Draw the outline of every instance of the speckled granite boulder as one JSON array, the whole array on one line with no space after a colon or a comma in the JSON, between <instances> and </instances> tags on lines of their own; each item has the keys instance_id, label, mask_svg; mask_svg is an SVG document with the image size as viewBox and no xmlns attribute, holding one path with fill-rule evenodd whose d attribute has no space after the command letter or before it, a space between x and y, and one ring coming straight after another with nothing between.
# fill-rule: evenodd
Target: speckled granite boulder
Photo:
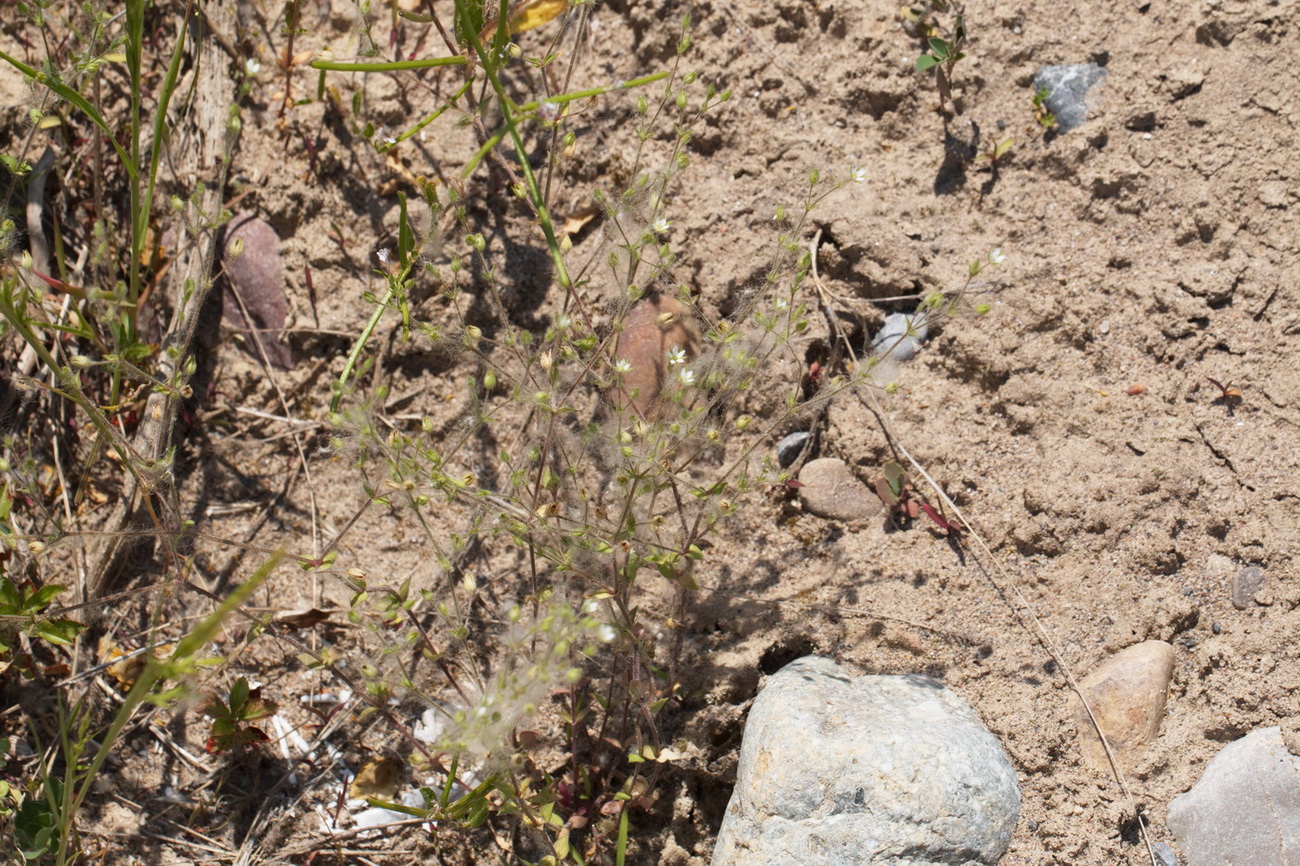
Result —
<instances>
[{"instance_id":1,"label":"speckled granite boulder","mask_svg":"<svg viewBox=\"0 0 1300 866\"><path fill-rule=\"evenodd\" d=\"M907 864L911 866L995 864L1008 847L1018 816L1020 797L1014 770L1000 745L964 700L935 680L922 676L853 676L829 659L807 656L774 673L754 703L745 729L736 784L716 845L711 866L855 866L859 864Z\"/></svg>"}]
</instances>

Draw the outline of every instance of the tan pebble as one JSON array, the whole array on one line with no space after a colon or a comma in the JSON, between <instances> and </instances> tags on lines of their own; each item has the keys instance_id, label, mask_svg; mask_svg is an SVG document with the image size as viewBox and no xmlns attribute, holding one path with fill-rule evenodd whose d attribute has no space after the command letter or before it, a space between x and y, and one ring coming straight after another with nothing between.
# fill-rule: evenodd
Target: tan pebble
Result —
<instances>
[{"instance_id":1,"label":"tan pebble","mask_svg":"<svg viewBox=\"0 0 1300 866\"><path fill-rule=\"evenodd\" d=\"M688 360L694 358L700 347L700 338L694 312L675 298L665 295L642 299L632 307L625 320L615 348L616 357L630 362L631 370L623 375L622 383L611 396L617 409L622 412L630 406L638 416L652 420L660 415L658 400L668 374L668 352L675 348L683 349Z\"/></svg>"},{"instance_id":2,"label":"tan pebble","mask_svg":"<svg viewBox=\"0 0 1300 866\"><path fill-rule=\"evenodd\" d=\"M1248 566L1237 570L1232 579L1231 590L1231 598L1233 606L1239 610L1245 610L1253 604L1261 594L1261 590L1264 580L1264 572L1258 566Z\"/></svg>"},{"instance_id":3,"label":"tan pebble","mask_svg":"<svg viewBox=\"0 0 1300 866\"><path fill-rule=\"evenodd\" d=\"M1131 767L1157 735L1165 712L1168 688L1173 674L1174 648L1164 641L1146 641L1126 648L1103 662L1080 682L1080 689L1086 698L1122 770ZM1109 775L1111 771L1104 748L1078 695L1070 693L1070 708L1079 736L1083 760L1093 768Z\"/></svg>"},{"instance_id":4,"label":"tan pebble","mask_svg":"<svg viewBox=\"0 0 1300 866\"><path fill-rule=\"evenodd\" d=\"M804 509L817 516L835 520L857 520L867 518L879 513L882 508L879 498L855 476L844 461L834 458L821 458L807 462L800 472L799 480L803 486L798 489L799 497Z\"/></svg>"},{"instance_id":5,"label":"tan pebble","mask_svg":"<svg viewBox=\"0 0 1300 866\"><path fill-rule=\"evenodd\" d=\"M884 646L905 651L918 656L925 654L925 645L919 636L910 631L890 627L881 642Z\"/></svg>"}]
</instances>

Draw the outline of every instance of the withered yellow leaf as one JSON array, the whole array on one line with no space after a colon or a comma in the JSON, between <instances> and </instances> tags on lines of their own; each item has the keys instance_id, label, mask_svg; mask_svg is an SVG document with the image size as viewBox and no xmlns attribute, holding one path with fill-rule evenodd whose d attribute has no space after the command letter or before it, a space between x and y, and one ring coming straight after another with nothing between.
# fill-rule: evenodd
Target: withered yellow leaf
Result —
<instances>
[{"instance_id":1,"label":"withered yellow leaf","mask_svg":"<svg viewBox=\"0 0 1300 866\"><path fill-rule=\"evenodd\" d=\"M384 757L366 762L357 773L350 786L349 796L355 799L364 799L369 797L392 800L401 786L403 773L403 763L395 757Z\"/></svg>"},{"instance_id":2,"label":"withered yellow leaf","mask_svg":"<svg viewBox=\"0 0 1300 866\"><path fill-rule=\"evenodd\" d=\"M507 19L508 33L512 35L542 26L562 14L568 8L568 0L522 0L511 9ZM484 41L490 40L496 33L496 21L487 25L480 34L480 39Z\"/></svg>"},{"instance_id":3,"label":"withered yellow leaf","mask_svg":"<svg viewBox=\"0 0 1300 866\"><path fill-rule=\"evenodd\" d=\"M554 19L564 12L568 5L568 0L524 0L512 9L509 15L509 29L511 34L523 32L540 26Z\"/></svg>"}]
</instances>

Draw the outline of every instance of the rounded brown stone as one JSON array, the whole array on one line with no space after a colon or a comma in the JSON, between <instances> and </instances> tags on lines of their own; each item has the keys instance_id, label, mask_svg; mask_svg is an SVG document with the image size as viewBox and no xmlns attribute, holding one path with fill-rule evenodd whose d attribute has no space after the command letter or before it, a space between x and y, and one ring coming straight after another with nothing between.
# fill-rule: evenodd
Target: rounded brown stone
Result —
<instances>
[{"instance_id":1,"label":"rounded brown stone","mask_svg":"<svg viewBox=\"0 0 1300 866\"><path fill-rule=\"evenodd\" d=\"M1103 662L1082 680L1079 685L1121 768L1126 769L1134 764L1145 748L1157 735L1166 708L1167 692L1173 674L1174 648L1166 642L1151 640L1128 647ZM1089 766L1108 774L1112 771L1104 748L1078 694L1070 694L1070 708L1078 732L1083 758Z\"/></svg>"},{"instance_id":2,"label":"rounded brown stone","mask_svg":"<svg viewBox=\"0 0 1300 866\"><path fill-rule=\"evenodd\" d=\"M700 347L700 338L693 311L670 295L642 299L632 307L625 320L615 348L616 357L629 363L631 367L611 396L619 412L630 408L640 417L652 421L660 415L659 399L668 373L668 352L673 349L682 349L688 360L694 358Z\"/></svg>"},{"instance_id":3,"label":"rounded brown stone","mask_svg":"<svg viewBox=\"0 0 1300 866\"><path fill-rule=\"evenodd\" d=\"M816 516L836 520L858 520L870 517L880 512L882 507L879 497L856 477L844 461L834 458L821 458L807 462L801 470L798 479L803 486L798 489L800 501L805 509Z\"/></svg>"}]
</instances>

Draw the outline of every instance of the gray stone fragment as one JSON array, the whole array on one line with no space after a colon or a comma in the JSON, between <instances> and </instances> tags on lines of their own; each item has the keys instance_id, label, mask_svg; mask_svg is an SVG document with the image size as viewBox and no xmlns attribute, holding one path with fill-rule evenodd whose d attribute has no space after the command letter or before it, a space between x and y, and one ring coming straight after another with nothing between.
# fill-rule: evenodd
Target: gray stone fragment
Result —
<instances>
[{"instance_id":1,"label":"gray stone fragment","mask_svg":"<svg viewBox=\"0 0 1300 866\"><path fill-rule=\"evenodd\" d=\"M964 699L925 676L852 676L831 660L811 656L797 660L773 675L754 703L745 727L735 788L720 831L711 866L824 866L964 864L995 864L1008 848L1017 821L1020 797L1013 767L999 744Z\"/></svg>"},{"instance_id":2,"label":"gray stone fragment","mask_svg":"<svg viewBox=\"0 0 1300 866\"><path fill-rule=\"evenodd\" d=\"M1239 610L1245 610L1255 602L1256 596L1263 583L1264 573L1261 568L1254 566L1248 566L1238 570L1233 576L1231 596L1233 606Z\"/></svg>"},{"instance_id":3,"label":"gray stone fragment","mask_svg":"<svg viewBox=\"0 0 1300 866\"><path fill-rule=\"evenodd\" d=\"M873 339L873 347L878 355L888 354L891 359L899 361L906 361L915 357L919 352L928 332L925 313L919 312L914 314L894 313L887 317L881 330Z\"/></svg>"},{"instance_id":4,"label":"gray stone fragment","mask_svg":"<svg viewBox=\"0 0 1300 866\"><path fill-rule=\"evenodd\" d=\"M1046 106L1055 115L1060 131L1065 133L1083 124L1087 117L1086 95L1090 89L1104 80L1107 74L1106 69L1094 63L1042 67L1034 76L1035 91L1044 88L1048 90Z\"/></svg>"},{"instance_id":5,"label":"gray stone fragment","mask_svg":"<svg viewBox=\"0 0 1300 866\"><path fill-rule=\"evenodd\" d=\"M799 457L810 437L810 433L806 431L798 431L789 434L782 439L777 446L778 465L782 468L789 468Z\"/></svg>"},{"instance_id":6,"label":"gray stone fragment","mask_svg":"<svg viewBox=\"0 0 1300 866\"><path fill-rule=\"evenodd\" d=\"M1187 859L1188 866L1271 866L1300 862L1300 758L1289 753L1284 744L1280 727L1261 728L1223 747L1209 763L1194 788L1173 800L1169 808L1167 824Z\"/></svg>"},{"instance_id":7,"label":"gray stone fragment","mask_svg":"<svg viewBox=\"0 0 1300 866\"><path fill-rule=\"evenodd\" d=\"M1179 862L1176 854L1170 846L1162 842L1157 842L1152 844L1152 850L1156 858L1158 866L1179 866Z\"/></svg>"}]
</instances>

